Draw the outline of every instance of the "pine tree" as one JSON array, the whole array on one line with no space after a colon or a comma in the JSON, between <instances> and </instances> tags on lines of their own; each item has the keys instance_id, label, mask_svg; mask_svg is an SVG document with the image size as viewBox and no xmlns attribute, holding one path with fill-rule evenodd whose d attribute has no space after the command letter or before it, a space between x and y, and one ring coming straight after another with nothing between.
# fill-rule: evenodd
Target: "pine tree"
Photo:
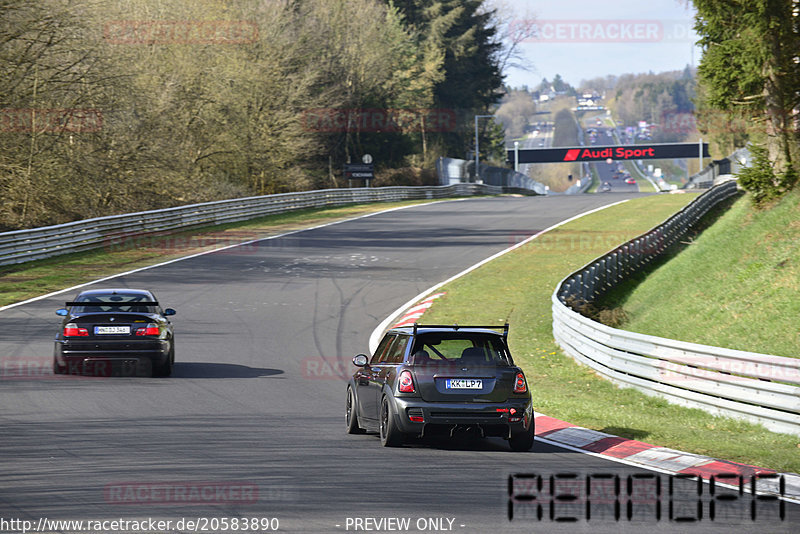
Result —
<instances>
[{"instance_id":1,"label":"pine tree","mask_svg":"<svg viewBox=\"0 0 800 534\"><path fill-rule=\"evenodd\" d=\"M762 125L769 156L778 172L792 174L792 168L798 156L797 110L800 105L800 35L798 31L798 8L795 0L693 0L698 13L695 28L701 38L699 42L703 49L703 56L698 69L699 78L704 90L705 104L728 113L754 120Z\"/></svg>"}]
</instances>

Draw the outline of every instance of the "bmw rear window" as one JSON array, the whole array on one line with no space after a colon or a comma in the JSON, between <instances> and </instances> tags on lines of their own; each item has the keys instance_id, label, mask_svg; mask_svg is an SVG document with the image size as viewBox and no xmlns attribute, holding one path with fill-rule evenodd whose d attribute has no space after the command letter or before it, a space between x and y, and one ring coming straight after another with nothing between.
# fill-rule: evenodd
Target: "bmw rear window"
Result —
<instances>
[{"instance_id":1,"label":"bmw rear window","mask_svg":"<svg viewBox=\"0 0 800 534\"><path fill-rule=\"evenodd\" d=\"M110 312L126 312L149 313L157 313L156 307L151 305L137 305L136 302L152 302L152 297L140 294L115 294L111 295L101 295L81 296L75 302L80 303L84 302L93 304L90 306L74 306L71 311L75 313ZM108 305L103 305L103 303L108 303Z\"/></svg>"}]
</instances>

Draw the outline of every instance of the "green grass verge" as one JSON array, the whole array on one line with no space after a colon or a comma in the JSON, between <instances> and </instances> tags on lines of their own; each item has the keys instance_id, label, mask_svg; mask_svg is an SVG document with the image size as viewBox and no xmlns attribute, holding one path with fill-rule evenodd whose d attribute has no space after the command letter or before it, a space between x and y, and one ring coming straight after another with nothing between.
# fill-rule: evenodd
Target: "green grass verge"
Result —
<instances>
[{"instance_id":1,"label":"green grass verge","mask_svg":"<svg viewBox=\"0 0 800 534\"><path fill-rule=\"evenodd\" d=\"M560 351L552 336L551 315L551 296L557 284L567 275L620 243L652 228L693 199L695 194L653 196L635 199L581 218L541 236L532 242L489 263L442 288L446 292L425 315L423 322L430 324L501 324L508 319L511 326L509 341L514 358L525 370L532 388L535 410L581 426L666 447L789 472L800 472L800 457L797 437L772 433L762 427L727 418L715 417L700 410L679 407L631 389L621 389L600 378L590 368L579 365ZM696 285L690 279L681 284Z\"/></svg>"},{"instance_id":2,"label":"green grass verge","mask_svg":"<svg viewBox=\"0 0 800 534\"><path fill-rule=\"evenodd\" d=\"M248 221L211 226L159 235L140 235L118 240L112 240L106 245L90 251L69 254L22 264L0 267L0 306L10 304L121 272L139 268L204 251L322 224L397 207L432 202L429 200L375 203L327 208L300 210L258 218Z\"/></svg>"},{"instance_id":3,"label":"green grass verge","mask_svg":"<svg viewBox=\"0 0 800 534\"><path fill-rule=\"evenodd\" d=\"M601 184L596 166L592 164L589 165L592 183L588 190L585 192L590 193L596 193L598 190Z\"/></svg>"},{"instance_id":4,"label":"green grass verge","mask_svg":"<svg viewBox=\"0 0 800 534\"><path fill-rule=\"evenodd\" d=\"M690 241L679 254L656 266L638 283L620 287L606 302L613 307L622 306L628 319L624 326L628 330L692 342L795 358L800 357L800 221L797 216L800 205L800 191L795 191L769 210L755 210L747 196L742 196L711 226Z\"/></svg>"}]
</instances>

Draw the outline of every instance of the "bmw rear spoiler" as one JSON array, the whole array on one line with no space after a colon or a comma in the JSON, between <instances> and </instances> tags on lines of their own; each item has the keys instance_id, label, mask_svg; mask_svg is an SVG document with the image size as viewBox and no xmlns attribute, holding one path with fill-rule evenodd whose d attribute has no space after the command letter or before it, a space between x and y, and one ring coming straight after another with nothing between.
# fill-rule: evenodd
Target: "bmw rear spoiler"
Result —
<instances>
[{"instance_id":1,"label":"bmw rear spoiler","mask_svg":"<svg viewBox=\"0 0 800 534\"><path fill-rule=\"evenodd\" d=\"M459 325L456 323L449 325L419 325L416 321L413 325L413 335L416 336L418 328L446 328L456 330L456 331L462 328L477 328L497 330L503 329L503 336L507 341L509 330L509 323L506 323L502 326L466 325Z\"/></svg>"}]
</instances>

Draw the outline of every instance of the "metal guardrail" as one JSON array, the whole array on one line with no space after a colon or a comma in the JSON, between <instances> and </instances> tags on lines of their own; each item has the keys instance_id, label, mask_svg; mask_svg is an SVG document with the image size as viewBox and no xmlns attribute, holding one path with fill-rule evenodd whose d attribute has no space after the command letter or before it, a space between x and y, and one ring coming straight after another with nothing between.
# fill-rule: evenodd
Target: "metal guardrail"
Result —
<instances>
[{"instance_id":1,"label":"metal guardrail","mask_svg":"<svg viewBox=\"0 0 800 534\"><path fill-rule=\"evenodd\" d=\"M683 188L694 188L707 189L719 183L720 178L738 173L744 167L749 165L750 153L747 148L742 148L735 151L729 156L720 160L715 160L699 172L691 176Z\"/></svg>"},{"instance_id":2,"label":"metal guardrail","mask_svg":"<svg viewBox=\"0 0 800 534\"><path fill-rule=\"evenodd\" d=\"M143 212L89 219L58 225L0 233L0 265L16 264L115 244L131 237L246 220L294 210L335 206L356 203L421 199L432 199L483 194L501 194L504 188L481 184L456 184L449 186L436 186L336 189L281 194L225 200Z\"/></svg>"},{"instance_id":3,"label":"metal guardrail","mask_svg":"<svg viewBox=\"0 0 800 534\"><path fill-rule=\"evenodd\" d=\"M531 194L546 195L548 191L544 184L538 182L523 174L507 168L497 167L482 163L479 168L481 181L485 184L503 187L507 189L514 189L524 194ZM458 182L474 183L474 161L453 158L439 157L436 164L437 174L441 185L453 184Z\"/></svg>"},{"instance_id":4,"label":"metal guardrail","mask_svg":"<svg viewBox=\"0 0 800 534\"><path fill-rule=\"evenodd\" d=\"M707 191L665 222L647 233L620 246L565 278L557 288L552 297L554 337L568 355L590 367L609 380L625 387L633 387L649 394L663 397L672 402L722 415L731 416L762 424L770 430L800 435L800 359L761 354L689 343L615 329L592 320L575 310L594 301L635 272L645 267L676 242L713 206L737 193L736 182L726 182Z\"/></svg>"}]
</instances>

